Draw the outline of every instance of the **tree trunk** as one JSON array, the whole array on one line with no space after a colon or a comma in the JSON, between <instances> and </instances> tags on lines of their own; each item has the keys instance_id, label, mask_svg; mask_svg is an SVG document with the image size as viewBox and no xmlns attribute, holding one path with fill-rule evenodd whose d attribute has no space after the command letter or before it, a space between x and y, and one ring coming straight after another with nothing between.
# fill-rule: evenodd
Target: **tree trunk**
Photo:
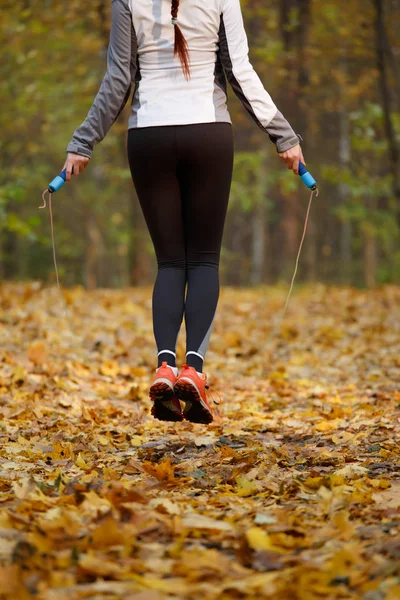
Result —
<instances>
[{"instance_id":1,"label":"tree trunk","mask_svg":"<svg viewBox=\"0 0 400 600\"><path fill-rule=\"evenodd\" d=\"M298 0L281 0L280 9L280 27L285 53L284 66L286 70L285 85L285 93L280 99L280 103L281 111L294 128L298 118L297 77L298 67L296 53L296 42L297 28L293 29L290 23L291 14L298 6ZM296 210L299 201L297 192L283 193L282 213L280 221L283 237L281 250L283 275L286 275L286 271L289 264L295 256L297 240L297 225Z\"/></svg>"},{"instance_id":2,"label":"tree trunk","mask_svg":"<svg viewBox=\"0 0 400 600\"><path fill-rule=\"evenodd\" d=\"M252 218L252 258L251 281L251 285L259 285L263 280L264 263L266 258L266 208L264 204L259 204L253 209Z\"/></svg>"},{"instance_id":3,"label":"tree trunk","mask_svg":"<svg viewBox=\"0 0 400 600\"><path fill-rule=\"evenodd\" d=\"M370 288L376 286L377 258L377 252L376 237L373 229L369 225L370 218L368 217L364 230L364 281L366 286ZM368 214L376 208L376 201L372 196L367 196L366 203L368 209Z\"/></svg>"},{"instance_id":4,"label":"tree trunk","mask_svg":"<svg viewBox=\"0 0 400 600\"><path fill-rule=\"evenodd\" d=\"M307 38L311 23L311 19L310 0L298 0L299 14L298 49L298 102L299 110L295 124L300 135L303 134L304 138L302 145L303 152L306 157L311 145L308 140L307 132L309 129L309 119L310 109L308 92L309 82L309 69L307 51ZM305 273L307 280L311 282L317 280L317 228L315 222L315 212L311 211L309 217L309 222L307 228L307 237L305 241ZM300 233L302 233L304 224L302 218L300 218ZM303 197L303 192L300 192L300 196Z\"/></svg>"},{"instance_id":5,"label":"tree trunk","mask_svg":"<svg viewBox=\"0 0 400 600\"><path fill-rule=\"evenodd\" d=\"M393 73L394 84L394 88L396 91L396 103L397 111L400 111L400 62L396 55L390 42L390 38L386 28L383 29L384 36L385 52L389 63ZM392 2L387 4L387 10L389 14L387 16L387 22L394 22L394 27L396 27L396 21L398 13L400 9L400 0L392 0Z\"/></svg>"},{"instance_id":6,"label":"tree trunk","mask_svg":"<svg viewBox=\"0 0 400 600\"><path fill-rule=\"evenodd\" d=\"M393 181L393 193L397 201L400 200L400 155L395 136L392 117L390 89L388 79L385 57L385 50L389 43L384 20L384 5L383 0L374 0L376 12L375 26L376 40L376 54L377 66L379 73L379 83L384 116L385 132L388 144L389 152L389 163Z\"/></svg>"},{"instance_id":7,"label":"tree trunk","mask_svg":"<svg viewBox=\"0 0 400 600\"><path fill-rule=\"evenodd\" d=\"M14 233L10 231L3 231L2 253L3 257L2 262L2 274L5 279L10 279L18 274L18 262L17 241L16 237Z\"/></svg>"},{"instance_id":8,"label":"tree trunk","mask_svg":"<svg viewBox=\"0 0 400 600\"><path fill-rule=\"evenodd\" d=\"M87 217L87 233L88 243L85 255L85 271L86 285L88 289L94 289L97 287L98 277L98 263L105 251L104 242L100 231L94 217L90 212Z\"/></svg>"},{"instance_id":9,"label":"tree trunk","mask_svg":"<svg viewBox=\"0 0 400 600\"><path fill-rule=\"evenodd\" d=\"M285 64L287 75L285 81L285 94L280 100L283 114L291 124L295 131L303 135L305 139L302 145L305 156L307 156L307 116L308 112L307 99L307 88L309 80L309 76L305 51L307 35L310 22L310 0L281 0L280 27L286 53ZM284 242L282 251L284 252L284 271L290 270L298 249L299 217L299 192L292 192L283 196L283 213L281 222L284 234ZM307 279L314 279L316 275L316 230L313 226L312 216L308 232L306 257L307 271ZM292 21L294 15L298 17L295 26Z\"/></svg>"},{"instance_id":10,"label":"tree trunk","mask_svg":"<svg viewBox=\"0 0 400 600\"><path fill-rule=\"evenodd\" d=\"M339 129L339 164L342 171L349 167L351 157L348 109L344 100L346 96L342 83L340 85ZM351 280L351 267L353 258L352 251L352 228L350 219L345 218L341 220L340 237L340 262L341 266L340 277L341 284L349 284ZM344 207L348 204L350 197L349 188L347 184L340 181L338 186L339 200L339 205ZM347 74L347 61L345 56L341 61L342 71Z\"/></svg>"},{"instance_id":11,"label":"tree trunk","mask_svg":"<svg viewBox=\"0 0 400 600\"><path fill-rule=\"evenodd\" d=\"M234 214L233 225L233 231L231 245L232 243L232 251L234 258L231 264L230 275L231 285L240 286L248 283L247 272L245 273L244 265L246 260L246 245L245 240L246 236L245 217L241 212L237 212Z\"/></svg>"}]
</instances>

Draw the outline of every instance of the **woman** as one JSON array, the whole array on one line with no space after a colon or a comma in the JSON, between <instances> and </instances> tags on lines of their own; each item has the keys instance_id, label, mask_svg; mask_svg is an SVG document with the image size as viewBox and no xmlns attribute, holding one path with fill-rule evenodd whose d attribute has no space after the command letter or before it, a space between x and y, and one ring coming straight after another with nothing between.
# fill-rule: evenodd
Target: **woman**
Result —
<instances>
[{"instance_id":1,"label":"woman","mask_svg":"<svg viewBox=\"0 0 400 600\"><path fill-rule=\"evenodd\" d=\"M152 415L158 419L170 421L187 420L198 423L209 423L214 419L206 396L207 380L203 364L211 333L219 296L219 262L222 238L230 191L234 153L232 122L227 107L227 79L253 120L275 144L280 158L298 175L299 160L304 161L298 136L278 110L249 61L247 39L239 0L181 0L149 0L112 0L112 20L107 59L107 71L85 120L76 130L67 148L67 181L85 169L91 157L94 146L102 140L126 104L134 83L134 90L128 127L127 150L132 178L156 254L158 270L152 297L153 320L158 362L149 394L153 402ZM184 314L186 329L186 361L178 376L175 348Z\"/></svg>"}]
</instances>

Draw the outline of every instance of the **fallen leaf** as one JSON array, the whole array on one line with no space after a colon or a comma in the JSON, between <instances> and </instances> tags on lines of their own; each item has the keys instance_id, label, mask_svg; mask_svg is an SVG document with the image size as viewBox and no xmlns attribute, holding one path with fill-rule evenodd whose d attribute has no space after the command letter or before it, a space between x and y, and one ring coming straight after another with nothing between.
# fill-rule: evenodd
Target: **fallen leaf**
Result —
<instances>
[{"instance_id":1,"label":"fallen leaf","mask_svg":"<svg viewBox=\"0 0 400 600\"><path fill-rule=\"evenodd\" d=\"M113 561L104 559L90 554L86 554L79 557L78 564L81 569L86 572L100 577L120 577L124 573L124 569Z\"/></svg>"},{"instance_id":2,"label":"fallen leaf","mask_svg":"<svg viewBox=\"0 0 400 600\"><path fill-rule=\"evenodd\" d=\"M182 524L186 527L190 529L211 529L221 531L234 531L233 526L229 523L221 520L217 520L200 514L191 513L184 516L182 520Z\"/></svg>"},{"instance_id":3,"label":"fallen leaf","mask_svg":"<svg viewBox=\"0 0 400 600\"><path fill-rule=\"evenodd\" d=\"M381 492L377 492L372 494L372 498L380 509L386 509L391 508L396 509L400 508L400 482L394 482L390 488L386 490Z\"/></svg>"},{"instance_id":4,"label":"fallen leaf","mask_svg":"<svg viewBox=\"0 0 400 600\"><path fill-rule=\"evenodd\" d=\"M212 445L216 443L216 440L214 436L208 435L201 435L203 436L199 436L195 437L194 441L196 446L198 447Z\"/></svg>"}]
</instances>

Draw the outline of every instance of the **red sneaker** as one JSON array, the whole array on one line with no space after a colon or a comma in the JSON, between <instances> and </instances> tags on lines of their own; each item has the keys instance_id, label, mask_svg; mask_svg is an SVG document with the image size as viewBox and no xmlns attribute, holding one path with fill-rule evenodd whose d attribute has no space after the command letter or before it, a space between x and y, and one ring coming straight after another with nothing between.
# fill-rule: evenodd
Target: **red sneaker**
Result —
<instances>
[{"instance_id":1,"label":"red sneaker","mask_svg":"<svg viewBox=\"0 0 400 600\"><path fill-rule=\"evenodd\" d=\"M166 361L162 361L162 366L157 369L154 379L149 392L149 396L153 402L151 413L157 419L165 421L182 421L183 417L181 405L174 391L174 385L177 379L173 371L168 365Z\"/></svg>"},{"instance_id":2,"label":"red sneaker","mask_svg":"<svg viewBox=\"0 0 400 600\"><path fill-rule=\"evenodd\" d=\"M200 377L194 367L188 366L185 362L174 386L176 396L186 404L183 413L183 417L191 422L208 424L213 421L213 415L207 400L205 390L209 387L207 384L207 377L205 373Z\"/></svg>"}]
</instances>

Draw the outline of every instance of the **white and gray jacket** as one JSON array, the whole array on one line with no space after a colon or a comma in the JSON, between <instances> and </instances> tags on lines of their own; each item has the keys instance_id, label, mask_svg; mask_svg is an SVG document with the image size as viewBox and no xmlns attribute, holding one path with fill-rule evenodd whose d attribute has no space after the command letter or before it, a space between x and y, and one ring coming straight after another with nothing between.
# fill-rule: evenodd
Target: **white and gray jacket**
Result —
<instances>
[{"instance_id":1,"label":"white and gray jacket","mask_svg":"<svg viewBox=\"0 0 400 600\"><path fill-rule=\"evenodd\" d=\"M102 140L125 106L134 86L128 128L214 122L232 122L227 106L227 80L251 117L276 145L277 152L282 152L298 144L302 137L296 134L278 109L249 61L249 47L239 0L181 0L178 15L178 23L188 43L191 74L190 80L185 80L178 54L174 56L174 26L171 22L171 0L112 0L112 19L107 58L107 70L85 121L76 129L66 151L91 157L94 146Z\"/></svg>"}]
</instances>

